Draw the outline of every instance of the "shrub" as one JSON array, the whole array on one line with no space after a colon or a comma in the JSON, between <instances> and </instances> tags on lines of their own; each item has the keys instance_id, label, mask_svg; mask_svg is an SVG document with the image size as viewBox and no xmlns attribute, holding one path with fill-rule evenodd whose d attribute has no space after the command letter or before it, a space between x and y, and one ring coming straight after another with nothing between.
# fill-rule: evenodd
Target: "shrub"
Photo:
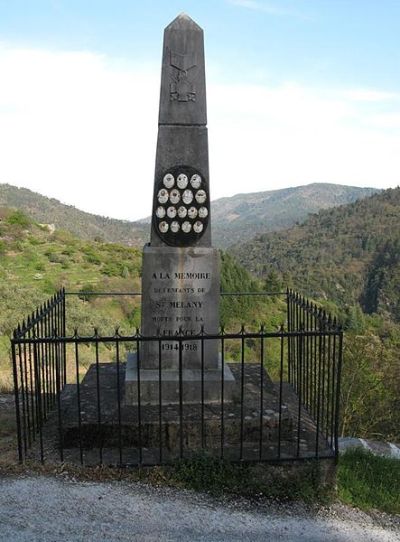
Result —
<instances>
[{"instance_id":1,"label":"shrub","mask_svg":"<svg viewBox=\"0 0 400 542\"><path fill-rule=\"evenodd\" d=\"M119 262L109 262L105 264L101 270L102 274L109 276L114 276L123 277L124 269L124 265Z\"/></svg>"},{"instance_id":2,"label":"shrub","mask_svg":"<svg viewBox=\"0 0 400 542\"><path fill-rule=\"evenodd\" d=\"M16 225L22 227L22 228L26 228L30 226L32 222L31 219L19 210L15 210L17 211L14 211L8 216L6 220L8 224L12 225Z\"/></svg>"},{"instance_id":3,"label":"shrub","mask_svg":"<svg viewBox=\"0 0 400 542\"><path fill-rule=\"evenodd\" d=\"M79 296L77 297L83 301L92 301L94 300L96 296L89 295L85 295L85 292L89 294L96 291L96 286L90 283L87 283L82 286L79 291Z\"/></svg>"}]
</instances>

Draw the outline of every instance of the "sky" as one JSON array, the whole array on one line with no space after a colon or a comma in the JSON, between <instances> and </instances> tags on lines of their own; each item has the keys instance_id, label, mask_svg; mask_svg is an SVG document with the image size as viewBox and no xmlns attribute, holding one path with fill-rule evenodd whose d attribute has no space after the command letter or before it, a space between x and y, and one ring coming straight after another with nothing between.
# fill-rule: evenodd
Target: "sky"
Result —
<instances>
[{"instance_id":1,"label":"sky","mask_svg":"<svg viewBox=\"0 0 400 542\"><path fill-rule=\"evenodd\" d=\"M204 29L205 37L211 199L247 192L265 191L317 182L386 188L400 185L400 47L399 42L400 0L161 0L0 0L0 182L27 188L90 212L131 221L151 215L163 30L180 12L186 12Z\"/></svg>"}]
</instances>

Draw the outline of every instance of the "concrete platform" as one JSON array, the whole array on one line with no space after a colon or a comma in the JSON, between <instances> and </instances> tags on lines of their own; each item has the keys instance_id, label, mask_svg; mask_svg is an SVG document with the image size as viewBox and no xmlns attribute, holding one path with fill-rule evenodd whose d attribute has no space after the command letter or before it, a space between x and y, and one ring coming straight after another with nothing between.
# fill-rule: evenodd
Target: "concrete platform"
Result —
<instances>
[{"instance_id":1,"label":"concrete platform","mask_svg":"<svg viewBox=\"0 0 400 542\"><path fill-rule=\"evenodd\" d=\"M201 403L202 397L205 403L221 403L222 387L223 384L224 401L228 402L233 400L235 384L235 379L228 364L225 364L222 377L222 364L220 358L217 369L205 369L202 376L202 370L182 368L182 403L187 404ZM161 373L161 390L160 388L159 371L155 369L140 369L140 399L142 405L158 405L161 397L161 404L179 404L180 374L178 370L164 369ZM138 373L136 353L130 353L127 357L125 384L125 404L136 406L138 402Z\"/></svg>"},{"instance_id":2,"label":"concrete platform","mask_svg":"<svg viewBox=\"0 0 400 542\"><path fill-rule=\"evenodd\" d=\"M76 384L68 384L61 394L60 401L61 429L57 409L51 413L43 428L44 454L45 460L59 460L60 438L64 449L64 461L79 464L81 453L85 465L107 464L114 465L158 464L162 462L172 462L181 456L189 457L201 450L236 461L241 460L266 460L306 458L315 457L315 446L318 441L319 457L334 457L331 447L322 434L317 435L315 422L304 408L300 408L301 422L298 418L299 411L298 398L289 384L284 383L282 387L282 403L279 409L279 388L256 363L246 363L242 371L240 363L228 363L234 378L234 388L232 400L219 403L196 403L160 405L127 405L124 399L126 363L100 363L91 365L79 387L80 409L78 409L78 389ZM33 460L40 458L38 438L27 455Z\"/></svg>"}]
</instances>

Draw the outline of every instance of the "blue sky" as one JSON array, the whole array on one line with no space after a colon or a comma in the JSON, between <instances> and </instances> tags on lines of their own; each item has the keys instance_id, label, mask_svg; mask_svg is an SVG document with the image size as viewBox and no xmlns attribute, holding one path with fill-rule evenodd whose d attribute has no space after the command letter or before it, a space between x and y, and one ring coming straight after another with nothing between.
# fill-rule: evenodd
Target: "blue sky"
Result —
<instances>
[{"instance_id":1,"label":"blue sky","mask_svg":"<svg viewBox=\"0 0 400 542\"><path fill-rule=\"evenodd\" d=\"M214 198L243 191L267 190L314 181L387 187L399 184L400 150L400 52L399 41L400 1L390 0L286 0L124 1L54 0L42 1L0 0L0 68L3 80L0 91L0 143L6 155L0 161L0 181L25 186L91 211L131 219L149 214L154 163L159 78L163 28L183 10L205 29L210 139L211 182ZM135 194L134 178L146 179L146 188L141 188L140 199L148 200L148 210L143 211L143 204L122 202L110 189ZM93 187L98 192L93 200Z\"/></svg>"},{"instance_id":2,"label":"blue sky","mask_svg":"<svg viewBox=\"0 0 400 542\"><path fill-rule=\"evenodd\" d=\"M242 69L249 76L256 77L261 69L269 79L289 78L316 83L371 85L390 87L399 85L400 50L398 37L400 16L400 3L396 0L347 0L289 1L237 0L181 1L149 0L145 2L123 1L54 0L50 1L14 0L0 0L0 30L2 39L19 45L80 50L85 49L132 59L156 60L160 57L161 28L183 10L207 30L207 56L215 62L227 63L226 77L237 78Z\"/></svg>"},{"instance_id":3,"label":"blue sky","mask_svg":"<svg viewBox=\"0 0 400 542\"><path fill-rule=\"evenodd\" d=\"M257 80L261 74L272 81L288 78L315 84L356 85L376 86L392 89L400 85L400 50L398 37L400 28L400 2L396 0L299 0L295 1L233 0L184 1L164 0L129 1L79 0L0 0L0 39L20 45L62 49L88 50L127 58L154 61L159 60L162 37L161 29L181 11L185 11L206 30L207 59L224 65L226 78L240 78L243 69L247 77Z\"/></svg>"}]
</instances>

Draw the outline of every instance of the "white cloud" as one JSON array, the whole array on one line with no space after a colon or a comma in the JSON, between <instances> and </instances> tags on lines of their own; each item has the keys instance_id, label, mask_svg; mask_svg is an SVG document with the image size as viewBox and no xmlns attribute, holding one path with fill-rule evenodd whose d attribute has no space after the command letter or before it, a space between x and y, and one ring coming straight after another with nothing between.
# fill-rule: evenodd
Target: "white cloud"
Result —
<instances>
[{"instance_id":1,"label":"white cloud","mask_svg":"<svg viewBox=\"0 0 400 542\"><path fill-rule=\"evenodd\" d=\"M400 93L390 92L372 89L348 89L342 92L342 98L358 102L386 102L390 100L400 100Z\"/></svg>"},{"instance_id":2,"label":"white cloud","mask_svg":"<svg viewBox=\"0 0 400 542\"><path fill-rule=\"evenodd\" d=\"M89 211L120 218L137 219L150 214L157 126L160 66L134 65L88 52L54 52L13 48L2 45L0 49L0 71L3 83L0 87L0 181L27 187ZM211 183L212 199L237 193L272 189L320 181L387 187L399 184L400 158L400 108L397 94L377 89L313 89L288 82L279 86L217 84L210 78L208 83Z\"/></svg>"},{"instance_id":3,"label":"white cloud","mask_svg":"<svg viewBox=\"0 0 400 542\"><path fill-rule=\"evenodd\" d=\"M373 115L368 119L371 125L377 128L384 129L388 129L395 130L399 135L400 129L400 110L396 113L384 113Z\"/></svg>"},{"instance_id":4,"label":"white cloud","mask_svg":"<svg viewBox=\"0 0 400 542\"><path fill-rule=\"evenodd\" d=\"M276 88L239 86L228 89L223 87L213 89L210 107L210 146L211 150L214 198L235 193L279 188L313 182L333 182L347 184L387 187L400 184L400 130L387 130L382 121L380 127L369 103L367 109L352 101L343 99L341 91L324 91L306 88L289 83ZM390 118L395 117L395 110L386 114ZM218 118L219 122L212 124L212 117ZM397 116L399 112L398 104L389 103L393 107L397 105Z\"/></svg>"},{"instance_id":5,"label":"white cloud","mask_svg":"<svg viewBox=\"0 0 400 542\"><path fill-rule=\"evenodd\" d=\"M67 53L10 49L3 47L0 51L0 72L5 83L0 88L0 181L28 187L89 211L126 218L137 217L150 212L154 167L154 152L156 139L159 84L158 69L150 70L145 66L119 67L98 55L85 52Z\"/></svg>"}]
</instances>

